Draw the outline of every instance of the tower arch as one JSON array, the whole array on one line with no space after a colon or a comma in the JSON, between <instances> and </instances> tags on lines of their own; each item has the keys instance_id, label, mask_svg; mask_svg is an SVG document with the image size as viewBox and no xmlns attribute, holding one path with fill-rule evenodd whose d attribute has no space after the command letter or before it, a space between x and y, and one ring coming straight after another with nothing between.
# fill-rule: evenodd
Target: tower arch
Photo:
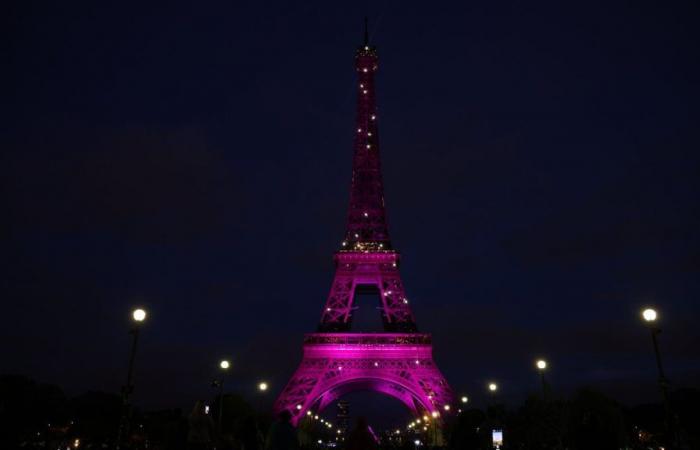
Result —
<instances>
[{"instance_id":1,"label":"tower arch","mask_svg":"<svg viewBox=\"0 0 700 450\"><path fill-rule=\"evenodd\" d=\"M310 407L316 411L321 412L328 406L341 397L349 393L359 391L369 391L389 396L398 400L414 415L421 415L423 411L428 411L429 406L423 403L419 393L413 391L411 386L393 377L378 375L374 377L359 377L340 380L320 394L319 398Z\"/></svg>"}]
</instances>

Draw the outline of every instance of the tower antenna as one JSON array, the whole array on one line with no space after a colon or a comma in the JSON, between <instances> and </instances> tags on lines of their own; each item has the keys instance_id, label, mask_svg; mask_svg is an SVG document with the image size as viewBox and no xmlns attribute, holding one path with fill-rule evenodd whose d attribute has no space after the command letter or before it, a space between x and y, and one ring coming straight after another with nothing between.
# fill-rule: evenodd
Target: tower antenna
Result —
<instances>
[{"instance_id":1,"label":"tower antenna","mask_svg":"<svg viewBox=\"0 0 700 450\"><path fill-rule=\"evenodd\" d=\"M368 46L369 41L368 28L368 18L369 17L365 16L364 21L364 46Z\"/></svg>"}]
</instances>

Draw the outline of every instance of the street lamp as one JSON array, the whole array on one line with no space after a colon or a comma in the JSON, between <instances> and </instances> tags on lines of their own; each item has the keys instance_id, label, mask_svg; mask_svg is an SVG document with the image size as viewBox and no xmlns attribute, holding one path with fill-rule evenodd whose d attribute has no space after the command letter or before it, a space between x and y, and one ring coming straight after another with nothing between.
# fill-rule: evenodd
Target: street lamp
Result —
<instances>
[{"instance_id":1,"label":"street lamp","mask_svg":"<svg viewBox=\"0 0 700 450\"><path fill-rule=\"evenodd\" d=\"M268 387L268 384L265 382L260 382L258 385L258 389L260 392L264 392L267 391Z\"/></svg>"},{"instance_id":2,"label":"street lamp","mask_svg":"<svg viewBox=\"0 0 700 450\"><path fill-rule=\"evenodd\" d=\"M147 315L146 311L145 310L141 308L136 308L132 313L132 317L135 322L142 322L146 319Z\"/></svg>"},{"instance_id":3,"label":"street lamp","mask_svg":"<svg viewBox=\"0 0 700 450\"><path fill-rule=\"evenodd\" d=\"M221 373L218 380L215 379L214 386L218 386L219 390L219 412L217 420L217 425L219 434L221 434L222 428L223 407L224 399L224 378L225 374L231 366L230 361L224 359L219 362L219 368L221 369Z\"/></svg>"},{"instance_id":4,"label":"street lamp","mask_svg":"<svg viewBox=\"0 0 700 450\"><path fill-rule=\"evenodd\" d=\"M140 328L147 316L146 311L142 308L137 308L132 311L132 324L129 332L132 336L132 344L129 358L126 383L122 388L122 413L117 438L117 443L120 447L128 435L129 431L129 425L131 413L130 396L134 389L133 380L133 374L135 358L138 342Z\"/></svg>"},{"instance_id":5,"label":"street lamp","mask_svg":"<svg viewBox=\"0 0 700 450\"><path fill-rule=\"evenodd\" d=\"M489 407L495 407L497 402L497 392L499 389L499 385L495 382L489 382L487 386L490 395L489 398L489 403L490 403Z\"/></svg>"},{"instance_id":6,"label":"street lamp","mask_svg":"<svg viewBox=\"0 0 700 450\"><path fill-rule=\"evenodd\" d=\"M536 361L536 367L539 372L540 372L542 385L543 399L546 399L546 388L545 371L547 367L547 363L544 359L540 359Z\"/></svg>"},{"instance_id":7,"label":"street lamp","mask_svg":"<svg viewBox=\"0 0 700 450\"><path fill-rule=\"evenodd\" d=\"M642 310L642 316L645 321L651 323L656 321L657 317L657 313L654 309L650 308L649 308Z\"/></svg>"},{"instance_id":8,"label":"street lamp","mask_svg":"<svg viewBox=\"0 0 700 450\"><path fill-rule=\"evenodd\" d=\"M656 358L658 372L659 374L659 383L663 393L666 398L667 380L664 374L660 353L658 345L657 336L661 331L656 324L658 316L657 311L651 308L647 308L642 311L642 316L651 332L652 340Z\"/></svg>"},{"instance_id":9,"label":"street lamp","mask_svg":"<svg viewBox=\"0 0 700 450\"><path fill-rule=\"evenodd\" d=\"M666 416L666 429L669 440L675 441L671 425L672 425L672 415L670 403L668 395L668 386L669 384L664 372L659 348L658 344L657 335L661 333L661 329L656 324L658 317L657 311L652 308L647 308L642 311L642 317L650 331L656 359L658 374L658 382L663 398Z\"/></svg>"},{"instance_id":10,"label":"street lamp","mask_svg":"<svg viewBox=\"0 0 700 450\"><path fill-rule=\"evenodd\" d=\"M468 397L466 396L462 396L460 400L461 400L461 403L466 404L468 401Z\"/></svg>"}]
</instances>

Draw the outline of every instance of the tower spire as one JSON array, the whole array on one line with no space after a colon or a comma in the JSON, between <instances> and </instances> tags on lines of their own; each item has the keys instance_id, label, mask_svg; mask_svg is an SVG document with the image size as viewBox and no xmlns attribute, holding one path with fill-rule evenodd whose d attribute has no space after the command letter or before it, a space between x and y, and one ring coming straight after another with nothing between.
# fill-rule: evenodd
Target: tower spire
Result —
<instances>
[{"instance_id":1,"label":"tower spire","mask_svg":"<svg viewBox=\"0 0 700 450\"><path fill-rule=\"evenodd\" d=\"M357 84L357 103L351 190L346 233L341 250L350 251L381 251L390 250L391 246L386 219L379 149L375 84L374 75L378 67L378 58L375 48L368 45L368 29L366 20L364 45L358 48L355 58L355 64L358 75Z\"/></svg>"},{"instance_id":2,"label":"tower spire","mask_svg":"<svg viewBox=\"0 0 700 450\"><path fill-rule=\"evenodd\" d=\"M368 25L368 18L369 17L365 16L364 21L364 46L368 46L369 44Z\"/></svg>"}]
</instances>

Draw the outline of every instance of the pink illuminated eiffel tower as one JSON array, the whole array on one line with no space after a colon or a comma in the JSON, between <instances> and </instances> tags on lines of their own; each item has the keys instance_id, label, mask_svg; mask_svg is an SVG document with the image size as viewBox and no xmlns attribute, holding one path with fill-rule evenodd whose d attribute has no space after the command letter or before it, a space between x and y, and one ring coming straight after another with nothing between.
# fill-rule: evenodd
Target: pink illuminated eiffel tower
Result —
<instances>
[{"instance_id":1,"label":"pink illuminated eiffel tower","mask_svg":"<svg viewBox=\"0 0 700 450\"><path fill-rule=\"evenodd\" d=\"M358 77L358 95L351 191L346 236L335 256L336 272L328 299L322 314L318 332L305 335L302 362L274 404L275 412L291 411L295 425L301 417L319 412L339 397L352 391L369 389L400 399L415 415L429 414L433 416L449 414L453 408L453 393L432 358L431 334L419 333L399 273L400 254L392 248L387 228L380 163L374 76L379 65L375 48L369 45L365 27L365 43L357 50L355 61ZM357 292L378 292L381 303L380 308L384 333L352 333L351 328L354 298Z\"/></svg>"}]
</instances>

